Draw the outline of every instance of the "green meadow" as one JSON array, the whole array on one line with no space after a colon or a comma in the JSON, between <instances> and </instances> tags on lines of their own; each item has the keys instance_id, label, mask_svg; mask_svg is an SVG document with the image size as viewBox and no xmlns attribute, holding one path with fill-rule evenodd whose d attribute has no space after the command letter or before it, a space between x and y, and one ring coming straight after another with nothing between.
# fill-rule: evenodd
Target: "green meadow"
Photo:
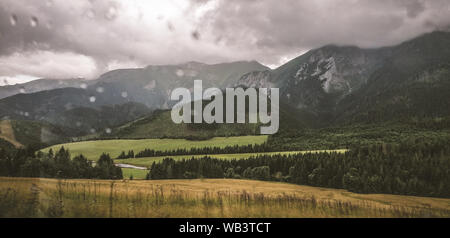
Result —
<instances>
[{"instance_id":1,"label":"green meadow","mask_svg":"<svg viewBox=\"0 0 450 238\"><path fill-rule=\"evenodd\" d=\"M145 179L147 174L150 171L146 170L137 169L129 168L122 168L123 178L126 179L130 179L131 175L133 178L134 179Z\"/></svg>"},{"instance_id":2,"label":"green meadow","mask_svg":"<svg viewBox=\"0 0 450 238\"><path fill-rule=\"evenodd\" d=\"M238 145L259 144L266 142L268 137L265 135L260 135L256 136L248 136L226 137L217 137L207 140L195 141L183 139L150 139L130 140L126 139L108 140L101 140L77 142L54 145L41 150L46 153L51 149L56 151L63 147L70 150L72 157L82 154L90 160L97 160L102 153L109 153L112 158L118 157L122 151L132 150L136 153L146 149L150 149L162 151L171 150L210 147L222 147Z\"/></svg>"}]
</instances>

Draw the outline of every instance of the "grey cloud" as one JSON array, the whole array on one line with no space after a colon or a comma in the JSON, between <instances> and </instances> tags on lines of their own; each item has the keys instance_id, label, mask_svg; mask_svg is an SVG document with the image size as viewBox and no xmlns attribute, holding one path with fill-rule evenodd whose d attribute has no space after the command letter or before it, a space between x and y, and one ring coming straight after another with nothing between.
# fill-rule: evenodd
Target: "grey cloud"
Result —
<instances>
[{"instance_id":1,"label":"grey cloud","mask_svg":"<svg viewBox=\"0 0 450 238\"><path fill-rule=\"evenodd\" d=\"M267 0L261 1L223 0L158 1L81 0L77 1L55 0L44 1L22 0L5 0L0 3L0 76L14 76L14 74L30 74L41 77L74 77L73 67L63 67L74 63L85 64L79 66L81 74L93 77L109 69L122 66L144 66L150 64L174 64L193 60L209 63L237 60L256 60L269 65L277 65L308 50L327 44L354 45L362 47L376 47L394 44L435 29L447 29L450 24L450 3L446 0L425 1L421 0L321 0L316 1L300 0ZM18 24L11 25L11 18L14 14ZM26 65L41 61L41 70L34 65ZM38 24L33 27L32 20L34 16ZM69 68L68 72L64 75L63 68ZM54 57L50 62L45 56Z\"/></svg>"},{"instance_id":2,"label":"grey cloud","mask_svg":"<svg viewBox=\"0 0 450 238\"><path fill-rule=\"evenodd\" d=\"M251 1L227 0L218 2L217 7L204 16L201 24L206 26L203 30L224 37L227 44L231 47L243 44L247 45L258 58L264 62L270 64L276 63L279 57L297 50L309 49L328 44L355 45L362 47L377 47L395 44L423 33L431 31L437 28L436 26L447 26L450 22L449 2L445 0L430 1L410 0L389 0L373 1L369 0L349 1L334 1L330 0L308 1L289 0L279 1ZM269 58L264 55L272 56L278 52L277 56ZM432 24L425 25L425 20Z\"/></svg>"},{"instance_id":3,"label":"grey cloud","mask_svg":"<svg viewBox=\"0 0 450 238\"><path fill-rule=\"evenodd\" d=\"M416 17L425 10L425 6L423 1L417 0L413 1L407 1L405 4L405 6L407 10L407 15L410 17Z\"/></svg>"}]
</instances>

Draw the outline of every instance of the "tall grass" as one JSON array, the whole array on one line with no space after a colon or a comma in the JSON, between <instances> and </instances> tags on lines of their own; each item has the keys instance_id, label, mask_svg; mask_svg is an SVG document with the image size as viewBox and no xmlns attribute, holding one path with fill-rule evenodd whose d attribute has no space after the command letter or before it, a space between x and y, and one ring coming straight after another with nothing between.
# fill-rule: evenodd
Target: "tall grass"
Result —
<instances>
[{"instance_id":1,"label":"tall grass","mask_svg":"<svg viewBox=\"0 0 450 238\"><path fill-rule=\"evenodd\" d=\"M369 200L345 201L334 199L319 199L314 196L291 193L269 194L247 190L223 190L187 188L183 185L171 184L149 184L144 181L134 182L126 180L120 181L25 179L7 179L0 184L0 217L7 217L305 217L450 217L450 210L428 206L415 206L383 205Z\"/></svg>"}]
</instances>

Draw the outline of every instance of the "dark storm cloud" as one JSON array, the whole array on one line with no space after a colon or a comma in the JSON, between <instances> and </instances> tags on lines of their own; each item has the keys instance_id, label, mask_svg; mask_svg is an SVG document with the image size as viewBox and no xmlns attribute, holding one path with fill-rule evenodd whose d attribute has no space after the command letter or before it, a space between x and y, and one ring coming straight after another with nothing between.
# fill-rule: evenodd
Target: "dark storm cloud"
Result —
<instances>
[{"instance_id":1,"label":"dark storm cloud","mask_svg":"<svg viewBox=\"0 0 450 238\"><path fill-rule=\"evenodd\" d=\"M446 0L429 1L413 0L355 0L343 1L329 0L307 1L290 0L276 1L253 1L228 0L224 1L218 1L214 9L205 14L201 22L205 26L202 31L210 31L214 34L222 37L228 46L244 45L251 48L256 48L251 53L258 59L269 64L277 64L279 59L284 55L296 56L299 52L327 44L355 45L363 47L377 47L395 44L418 35L450 24L450 3Z\"/></svg>"},{"instance_id":2,"label":"dark storm cloud","mask_svg":"<svg viewBox=\"0 0 450 238\"><path fill-rule=\"evenodd\" d=\"M405 9L406 7L408 17L416 17L425 10L425 3L424 5L423 1L415 0L412 0L408 1L402 1L405 2Z\"/></svg>"},{"instance_id":3,"label":"dark storm cloud","mask_svg":"<svg viewBox=\"0 0 450 238\"><path fill-rule=\"evenodd\" d=\"M191 38L192 24L189 24L189 16L181 19L182 6L172 5L159 1L90 1L86 0L78 1L52 0L48 1L16 0L8 0L0 3L0 76L13 75L17 68L23 68L18 74L34 75L40 77L75 77L79 75L92 78L105 71L115 68L142 66L149 64L166 64L186 60L188 55L195 57L202 56ZM60 69L67 68L67 72L57 71L56 76L53 68L58 64ZM13 16L18 19L15 24L10 24ZM42 67L39 74L34 63ZM74 69L74 64L78 65L78 70Z\"/></svg>"},{"instance_id":4,"label":"dark storm cloud","mask_svg":"<svg viewBox=\"0 0 450 238\"><path fill-rule=\"evenodd\" d=\"M40 1L26 0L3 0L0 4L0 76L29 75L39 77L62 78L75 77L79 75L92 78L107 70L115 68L142 66L149 64L174 64L193 60L209 63L237 60L256 60L272 66L277 65L306 51L327 44L354 45L362 47L376 47L395 44L423 33L438 29L447 29L450 24L450 12L448 0L321 0L314 1L288 0L266 0L262 1L250 0L226 0L156 1L134 0L121 1L117 0L81 0L77 1L55 0Z\"/></svg>"}]
</instances>

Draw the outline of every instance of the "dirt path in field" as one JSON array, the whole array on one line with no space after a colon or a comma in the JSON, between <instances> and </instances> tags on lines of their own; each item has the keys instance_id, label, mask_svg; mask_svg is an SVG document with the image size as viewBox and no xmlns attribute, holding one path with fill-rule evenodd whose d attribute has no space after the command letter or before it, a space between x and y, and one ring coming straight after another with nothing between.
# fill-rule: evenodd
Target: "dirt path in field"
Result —
<instances>
[{"instance_id":1,"label":"dirt path in field","mask_svg":"<svg viewBox=\"0 0 450 238\"><path fill-rule=\"evenodd\" d=\"M147 168L145 167L133 166L135 165L121 163L117 163L115 164L117 167L124 168L138 169L141 170L147 170Z\"/></svg>"},{"instance_id":2,"label":"dirt path in field","mask_svg":"<svg viewBox=\"0 0 450 238\"><path fill-rule=\"evenodd\" d=\"M15 146L15 147L19 148L24 146L16 140L14 135L14 131L12 127L11 122L8 120L3 120L1 121L0 122L0 138L5 140L9 142Z\"/></svg>"}]
</instances>

